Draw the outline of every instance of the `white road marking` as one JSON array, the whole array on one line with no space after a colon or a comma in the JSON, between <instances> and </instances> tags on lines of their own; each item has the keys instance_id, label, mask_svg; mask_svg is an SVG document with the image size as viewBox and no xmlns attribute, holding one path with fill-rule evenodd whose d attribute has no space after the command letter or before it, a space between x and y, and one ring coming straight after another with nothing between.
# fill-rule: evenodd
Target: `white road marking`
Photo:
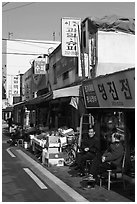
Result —
<instances>
[{"instance_id":1,"label":"white road marking","mask_svg":"<svg viewBox=\"0 0 137 204\"><path fill-rule=\"evenodd\" d=\"M12 148L7 148L6 150L10 155L12 157L16 157L11 151L10 149Z\"/></svg>"},{"instance_id":2,"label":"white road marking","mask_svg":"<svg viewBox=\"0 0 137 204\"><path fill-rule=\"evenodd\" d=\"M33 166L31 166L31 167L35 173L41 176L42 173L42 179L46 182L48 182L48 186L51 188L67 202L90 202L80 194L74 190L58 178L50 172L45 168L38 163L25 153L19 149L20 150L15 150L20 154L18 155L22 157Z\"/></svg>"},{"instance_id":3,"label":"white road marking","mask_svg":"<svg viewBox=\"0 0 137 204\"><path fill-rule=\"evenodd\" d=\"M30 169L26 168L23 168L28 175L34 180L41 189L47 189L47 187L42 183L38 177L34 174L33 173Z\"/></svg>"}]
</instances>

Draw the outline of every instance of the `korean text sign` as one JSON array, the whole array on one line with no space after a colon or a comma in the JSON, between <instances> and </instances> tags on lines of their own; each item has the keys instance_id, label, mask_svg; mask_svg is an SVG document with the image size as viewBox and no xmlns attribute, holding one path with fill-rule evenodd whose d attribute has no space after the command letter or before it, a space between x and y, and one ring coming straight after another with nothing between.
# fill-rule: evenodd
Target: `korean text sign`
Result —
<instances>
[{"instance_id":1,"label":"korean text sign","mask_svg":"<svg viewBox=\"0 0 137 204\"><path fill-rule=\"evenodd\" d=\"M76 18L62 18L62 56L75 57L79 55L80 41L81 25L81 20Z\"/></svg>"},{"instance_id":2,"label":"korean text sign","mask_svg":"<svg viewBox=\"0 0 137 204\"><path fill-rule=\"evenodd\" d=\"M98 77L93 80L93 83L96 94L98 99L99 105L101 107L117 107L130 108L134 108L135 106L135 69L130 69L123 71L114 73L103 77Z\"/></svg>"},{"instance_id":3,"label":"korean text sign","mask_svg":"<svg viewBox=\"0 0 137 204\"><path fill-rule=\"evenodd\" d=\"M34 74L46 74L46 65L45 58L37 58L34 62Z\"/></svg>"},{"instance_id":4,"label":"korean text sign","mask_svg":"<svg viewBox=\"0 0 137 204\"><path fill-rule=\"evenodd\" d=\"M83 90L84 100L86 108L97 107L99 106L96 94L94 88L92 81L93 80L87 80L89 81L84 81L82 85Z\"/></svg>"}]
</instances>

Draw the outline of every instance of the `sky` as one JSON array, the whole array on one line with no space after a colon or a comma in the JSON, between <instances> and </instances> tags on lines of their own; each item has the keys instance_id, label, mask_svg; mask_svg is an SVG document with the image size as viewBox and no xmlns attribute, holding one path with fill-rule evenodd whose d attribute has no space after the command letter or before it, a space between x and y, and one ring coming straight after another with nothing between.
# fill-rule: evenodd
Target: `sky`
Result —
<instances>
[{"instance_id":1,"label":"sky","mask_svg":"<svg viewBox=\"0 0 137 204\"><path fill-rule=\"evenodd\" d=\"M61 41L61 18L66 17L77 17L83 20L87 17L97 17L101 18L107 15L116 15L124 17L135 18L135 3L132 1L120 1L122 2L117 1L113 2L109 1L101 2L103 1L88 1L84 2L78 1L62 1L58 2L56 1L52 1L48 2L44 1L39 2L21 1L18 0L18 2L14 2L10 1L11 2L2 1L2 38L8 38L8 32L13 33L12 39L26 39L35 40L54 41L53 33L55 32L55 41ZM12 65L15 69L10 68L11 73L17 72L18 66L18 64L13 63ZM18 70L22 73L27 70ZM16 62L18 61L13 60Z\"/></svg>"},{"instance_id":2,"label":"sky","mask_svg":"<svg viewBox=\"0 0 137 204\"><path fill-rule=\"evenodd\" d=\"M53 32L55 32L55 40L60 41L61 39L61 17L78 17L82 19L82 20L90 16L98 17L102 17L106 15L110 15L114 14L125 17L130 17L135 18L135 6L134 2L105 2L94 2L90 1L84 2L79 1L79 2L50 2L24 2L9 2L8 4L4 5L7 2L3 2L2 13L2 37L7 39L8 35L8 31L13 33L13 38L25 39L44 40L53 40Z\"/></svg>"}]
</instances>

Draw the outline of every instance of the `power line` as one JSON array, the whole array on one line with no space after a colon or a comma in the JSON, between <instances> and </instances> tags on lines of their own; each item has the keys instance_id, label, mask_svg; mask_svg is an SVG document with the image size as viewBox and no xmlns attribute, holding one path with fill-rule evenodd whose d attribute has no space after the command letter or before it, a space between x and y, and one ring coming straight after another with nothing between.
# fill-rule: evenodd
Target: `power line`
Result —
<instances>
[{"instance_id":1,"label":"power line","mask_svg":"<svg viewBox=\"0 0 137 204\"><path fill-rule=\"evenodd\" d=\"M6 54L19 55L44 55L48 56L48 54L43 54L45 53L40 54L39 52L39 54L35 53L12 53L2 52L2 54Z\"/></svg>"},{"instance_id":2,"label":"power line","mask_svg":"<svg viewBox=\"0 0 137 204\"><path fill-rule=\"evenodd\" d=\"M33 3L30 3L16 7L8 9L2 12L5 12L17 9L23 7L27 6L36 2L31 2Z\"/></svg>"},{"instance_id":3,"label":"power line","mask_svg":"<svg viewBox=\"0 0 137 204\"><path fill-rule=\"evenodd\" d=\"M11 2L8 2L4 4L1 6L3 7L10 3Z\"/></svg>"},{"instance_id":4,"label":"power line","mask_svg":"<svg viewBox=\"0 0 137 204\"><path fill-rule=\"evenodd\" d=\"M19 42L17 43L22 43L27 45L28 46L38 47L41 48L46 49L50 49L48 47L44 47L36 45L33 44L33 46L31 43L27 42Z\"/></svg>"},{"instance_id":5,"label":"power line","mask_svg":"<svg viewBox=\"0 0 137 204\"><path fill-rule=\"evenodd\" d=\"M17 41L21 42L25 42L28 43L26 42L35 43L48 44L60 44L57 42L45 42L41 41L43 42L39 41L27 40L16 39L12 39L2 38L2 40L3 40L7 41L5 40L10 41L15 41L19 42Z\"/></svg>"}]
</instances>

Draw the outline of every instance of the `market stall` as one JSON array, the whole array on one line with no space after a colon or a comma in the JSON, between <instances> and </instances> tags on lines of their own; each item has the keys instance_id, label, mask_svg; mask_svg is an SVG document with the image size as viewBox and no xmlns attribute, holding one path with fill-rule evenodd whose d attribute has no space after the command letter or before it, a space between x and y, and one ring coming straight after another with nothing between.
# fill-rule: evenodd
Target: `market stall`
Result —
<instances>
[{"instance_id":1,"label":"market stall","mask_svg":"<svg viewBox=\"0 0 137 204\"><path fill-rule=\"evenodd\" d=\"M121 141L122 139L126 150L126 157L125 172L128 174L132 174L132 172L135 172L134 165L132 160L133 156L132 153L135 149L135 68L131 68L119 72L115 72L115 73L97 77L83 82L82 86L85 105L86 110L88 114L91 114L94 118L96 129L96 133L100 141L100 148L102 152L107 148L107 144L109 141L109 136L114 127L121 135Z\"/></svg>"},{"instance_id":2,"label":"market stall","mask_svg":"<svg viewBox=\"0 0 137 204\"><path fill-rule=\"evenodd\" d=\"M53 165L59 166L63 166L66 158L66 150L64 153L64 147L67 147L68 143L69 145L70 143L75 136L75 134L72 128L62 127L64 128L59 128L58 130L50 131L46 131L39 134L34 135L30 135L30 144L32 151L35 155L39 155L40 158L42 163L48 166Z\"/></svg>"}]
</instances>

